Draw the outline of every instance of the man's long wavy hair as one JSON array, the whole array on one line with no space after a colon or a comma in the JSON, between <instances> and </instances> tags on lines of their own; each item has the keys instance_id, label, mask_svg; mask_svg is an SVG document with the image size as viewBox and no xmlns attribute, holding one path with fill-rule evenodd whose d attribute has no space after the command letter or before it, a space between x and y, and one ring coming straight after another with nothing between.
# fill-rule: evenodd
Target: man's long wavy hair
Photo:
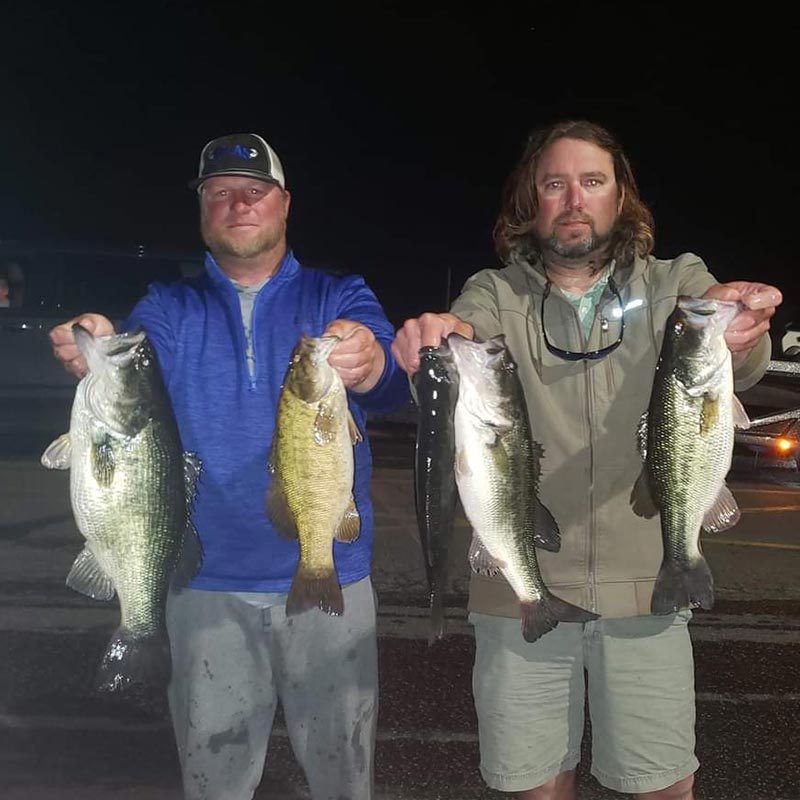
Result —
<instances>
[{"instance_id":1,"label":"man's long wavy hair","mask_svg":"<svg viewBox=\"0 0 800 800\"><path fill-rule=\"evenodd\" d=\"M532 232L538 209L538 200L535 179L538 164L542 154L549 145L562 138L580 139L591 143L612 155L618 191L625 191L623 206L613 229L607 252L621 267L630 264L636 254L645 258L654 248L654 224L652 214L641 199L630 164L621 147L609 131L594 123L579 120L562 122L532 132L522 156L508 178L503 189L501 209L494 227L493 234L496 252L504 263L517 257L529 262L541 257L540 246Z\"/></svg>"}]
</instances>

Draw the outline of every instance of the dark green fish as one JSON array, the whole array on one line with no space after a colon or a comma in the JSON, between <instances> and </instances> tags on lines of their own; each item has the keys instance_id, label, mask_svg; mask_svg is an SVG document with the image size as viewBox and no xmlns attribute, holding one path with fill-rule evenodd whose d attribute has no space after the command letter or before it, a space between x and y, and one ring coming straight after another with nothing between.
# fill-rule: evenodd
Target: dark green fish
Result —
<instances>
[{"instance_id":1,"label":"dark green fish","mask_svg":"<svg viewBox=\"0 0 800 800\"><path fill-rule=\"evenodd\" d=\"M454 416L458 392L458 375L452 355L444 341L439 347L423 347L420 351L420 367L413 377L419 411L415 455L415 501L417 520L430 595L431 615L430 643L443 635L443 595L446 587L448 550L452 539L457 493L454 470L455 445Z\"/></svg>"},{"instance_id":2,"label":"dark green fish","mask_svg":"<svg viewBox=\"0 0 800 800\"><path fill-rule=\"evenodd\" d=\"M649 517L660 512L664 556L651 601L652 614L669 614L684 608L712 608L714 600L713 578L700 546L701 527L713 532L734 526L741 514L725 482L731 463L735 427L749 427L747 416L733 392L733 372L730 352L724 340L725 330L741 308L740 304L718 300L679 297L675 309L668 320L647 413L642 418L638 435L645 468L632 494L634 512Z\"/></svg>"}]
</instances>

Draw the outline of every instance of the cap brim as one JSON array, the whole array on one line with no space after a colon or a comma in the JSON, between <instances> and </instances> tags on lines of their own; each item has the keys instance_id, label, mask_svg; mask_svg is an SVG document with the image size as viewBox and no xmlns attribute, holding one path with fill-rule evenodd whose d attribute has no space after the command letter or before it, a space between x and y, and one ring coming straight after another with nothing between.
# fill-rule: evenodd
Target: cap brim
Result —
<instances>
[{"instance_id":1,"label":"cap brim","mask_svg":"<svg viewBox=\"0 0 800 800\"><path fill-rule=\"evenodd\" d=\"M195 190L207 180L211 178L224 175L231 176L251 177L280 186L280 182L273 177L263 172L234 169L219 170L195 179L188 183L189 188Z\"/></svg>"}]
</instances>

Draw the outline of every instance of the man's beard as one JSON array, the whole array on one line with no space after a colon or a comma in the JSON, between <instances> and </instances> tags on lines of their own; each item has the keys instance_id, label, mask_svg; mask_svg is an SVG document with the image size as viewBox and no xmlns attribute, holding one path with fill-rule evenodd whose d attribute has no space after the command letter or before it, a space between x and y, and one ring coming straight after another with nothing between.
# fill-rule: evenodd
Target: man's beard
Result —
<instances>
[{"instance_id":1,"label":"man's beard","mask_svg":"<svg viewBox=\"0 0 800 800\"><path fill-rule=\"evenodd\" d=\"M574 260L581 260L592 254L597 253L605 249L611 240L615 228L614 224L606 233L598 233L593 220L587 217L581 217L580 221L585 222L589 227L589 234L580 240L571 242L564 242L558 239L555 233L545 238L538 238L538 243L543 255L549 253L567 261ZM569 222L571 218L566 217L562 219L556 219L554 223Z\"/></svg>"},{"instance_id":2,"label":"man's beard","mask_svg":"<svg viewBox=\"0 0 800 800\"><path fill-rule=\"evenodd\" d=\"M253 239L243 241L221 234L212 235L204 230L202 231L203 239L210 250L216 254L245 259L254 258L273 249L282 241L285 234L285 224L278 229L266 229L260 232L259 236Z\"/></svg>"}]
</instances>

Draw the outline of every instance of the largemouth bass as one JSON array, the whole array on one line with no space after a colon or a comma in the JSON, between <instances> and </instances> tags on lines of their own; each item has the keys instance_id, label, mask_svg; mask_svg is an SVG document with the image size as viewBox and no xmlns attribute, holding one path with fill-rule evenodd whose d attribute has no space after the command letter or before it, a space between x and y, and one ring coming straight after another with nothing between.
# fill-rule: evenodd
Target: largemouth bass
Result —
<instances>
[{"instance_id":1,"label":"largemouth bass","mask_svg":"<svg viewBox=\"0 0 800 800\"><path fill-rule=\"evenodd\" d=\"M90 370L77 386L69 431L50 445L40 460L47 468L70 469L70 499L77 526L86 541L66 580L71 588L93 598L107 601L118 595L121 613L120 626L112 636L97 672L95 687L103 692L124 690L136 685L165 688L172 672L165 618L167 590L176 573L184 582L199 569L200 546L188 516L200 468L199 460L183 452L175 419L152 346L143 332L94 338L84 327L74 325L75 341Z\"/></svg>"},{"instance_id":2,"label":"largemouth bass","mask_svg":"<svg viewBox=\"0 0 800 800\"><path fill-rule=\"evenodd\" d=\"M471 341L457 334L450 334L447 340L456 362L460 383L455 415L456 452L455 471L459 494L465 513L479 540L482 554L473 549L473 569L486 569L493 563L502 573L519 598L522 634L529 643L556 627L559 621L582 622L596 619L597 615L566 602L551 593L542 578L535 550L536 546L553 551L560 549L560 536L556 522L538 497L539 468L538 449L533 441L523 392L515 364L501 335L482 343Z\"/></svg>"},{"instance_id":3,"label":"largemouth bass","mask_svg":"<svg viewBox=\"0 0 800 800\"><path fill-rule=\"evenodd\" d=\"M285 537L299 539L300 558L287 599L286 614L293 615L316 606L331 615L341 615L345 609L333 559L333 540L352 543L360 534L360 518L353 499L354 465L353 447L362 437L348 409L346 392L342 379L326 360L339 338L335 337L314 338L303 335L293 351L281 391L269 465L271 480L267 495L267 513L276 530Z\"/></svg>"},{"instance_id":4,"label":"largemouth bass","mask_svg":"<svg viewBox=\"0 0 800 800\"><path fill-rule=\"evenodd\" d=\"M439 347L425 347L420 350L420 367L413 377L419 410L415 454L415 506L426 573L430 593L431 619L430 643L443 635L443 594L445 590L447 558L453 530L457 492L454 472L455 446L454 416L458 390L458 374L452 354L446 344L442 343Z\"/></svg>"},{"instance_id":5,"label":"largemouth bass","mask_svg":"<svg viewBox=\"0 0 800 800\"><path fill-rule=\"evenodd\" d=\"M649 517L660 511L663 547L663 558L651 602L652 614L669 614L686 607L711 609L714 599L713 578L700 546L701 527L713 532L732 527L740 517L739 507L724 482L731 463L735 427L749 427L747 415L734 394L731 356L724 339L725 330L741 308L737 302L680 297L668 321L656 371L648 412L643 416L638 433L640 451L644 459L644 470L632 493L634 512Z\"/></svg>"}]
</instances>

